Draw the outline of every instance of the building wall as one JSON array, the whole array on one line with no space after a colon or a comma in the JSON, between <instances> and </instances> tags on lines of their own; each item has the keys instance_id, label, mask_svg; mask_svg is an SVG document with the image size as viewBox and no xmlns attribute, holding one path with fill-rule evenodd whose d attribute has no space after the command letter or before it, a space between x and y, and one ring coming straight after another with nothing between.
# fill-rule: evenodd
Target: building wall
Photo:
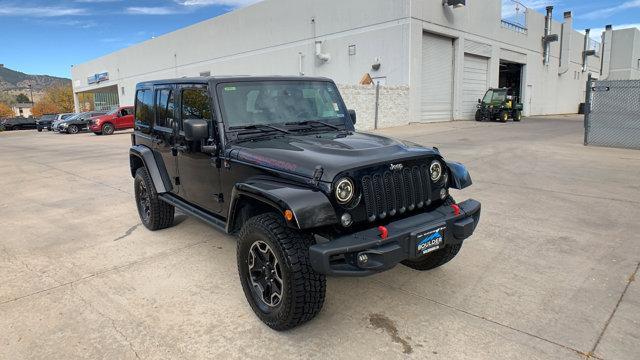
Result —
<instances>
[{"instance_id":1,"label":"building wall","mask_svg":"<svg viewBox=\"0 0 640 360\"><path fill-rule=\"evenodd\" d=\"M569 113L577 113L579 104L584 101L584 88L588 72L599 73L600 61L598 57L589 57L587 72L582 72L582 53L584 46L584 35L574 30L565 31L566 37L563 46L568 47L569 61L564 64L567 69L560 69L560 41L552 43L551 48L550 65L543 65L543 48L541 40L544 34L545 14L529 10L526 12L527 33L520 33L501 26L502 0L484 0L482 1L468 1L466 7L456 9L442 6L440 1L413 1L411 11L411 46L412 52L410 81L411 85L411 119L418 118L421 110L420 106L421 88L412 85L420 82L422 60L421 53L423 33L427 32L446 36L455 39L454 46L455 57L454 72L454 119L462 119L462 87L464 54L466 49L465 42L473 41L490 47L489 66L489 87L498 87L500 59L526 64L523 70L523 93L522 98L525 115L539 115ZM562 23L553 20L551 32L562 37ZM571 26L569 19L567 26Z\"/></svg>"},{"instance_id":2,"label":"building wall","mask_svg":"<svg viewBox=\"0 0 640 360\"><path fill-rule=\"evenodd\" d=\"M454 38L455 57L453 85L453 119L462 119L462 86L464 53L472 42L488 45L489 75L488 87L498 85L500 59L525 63L523 82L525 115L575 113L584 98L584 84L587 74L582 72L582 55L584 35L572 30L566 31L565 52L571 58L560 66L560 41L551 45L551 60L549 66L543 66L541 40L544 28L544 15L533 11L527 13L528 34L523 34L501 27L501 0L468 1L467 7L456 9L441 6L441 0L334 0L312 1L290 0L266 0L257 4L191 26L74 67L72 73L74 93L91 92L104 87L117 86L120 105L133 104L135 83L148 80L198 75L205 72L215 75L293 75L328 76L341 85L355 85L367 73L389 87L405 87L408 92L408 103L402 95L397 106L407 108L398 110L395 120L382 120L381 124L402 125L420 118L422 39L424 32L430 32ZM99 84L87 85L87 77L105 71L109 73L109 80ZM315 40L323 41L322 52L330 55L332 60L325 62L315 57ZM599 72L600 60L591 56L588 71ZM563 24L553 21L552 33L561 34ZM379 58L382 67L376 72L370 66ZM366 126L373 120L368 115L359 117ZM349 47L355 45L355 55L350 55ZM369 115L368 107L363 112ZM363 97L355 94L354 99Z\"/></svg>"},{"instance_id":3,"label":"building wall","mask_svg":"<svg viewBox=\"0 0 640 360\"><path fill-rule=\"evenodd\" d=\"M121 104L132 104L134 85L140 81L187 76L197 76L204 71L214 75L292 75L327 76L339 83L355 84L369 71L373 77L383 77L388 85L408 85L408 0L360 0L338 1L267 0L258 4L217 17L74 67L72 73L74 92L89 91L114 84L118 85ZM94 85L87 85L87 77L103 71L109 72L109 81ZM329 53L332 59L325 63L315 57L315 40L323 41L323 53ZM380 58L381 67L379 71L372 71L371 66L376 58ZM356 55L349 55L349 45L355 45Z\"/></svg>"},{"instance_id":4,"label":"building wall","mask_svg":"<svg viewBox=\"0 0 640 360\"><path fill-rule=\"evenodd\" d=\"M400 85L392 86L386 86L382 85L379 89L378 100L378 117L377 128L384 128L398 126L398 119L409 119L409 87ZM346 106L357 111L357 127L361 130L371 130L376 128L375 120L376 102L376 86L372 85L338 85Z\"/></svg>"},{"instance_id":5,"label":"building wall","mask_svg":"<svg viewBox=\"0 0 640 360\"><path fill-rule=\"evenodd\" d=\"M613 30L611 34L611 49L609 65L609 71L607 77L608 80L636 80L640 79L640 31L636 28L628 28L630 29Z\"/></svg>"}]
</instances>

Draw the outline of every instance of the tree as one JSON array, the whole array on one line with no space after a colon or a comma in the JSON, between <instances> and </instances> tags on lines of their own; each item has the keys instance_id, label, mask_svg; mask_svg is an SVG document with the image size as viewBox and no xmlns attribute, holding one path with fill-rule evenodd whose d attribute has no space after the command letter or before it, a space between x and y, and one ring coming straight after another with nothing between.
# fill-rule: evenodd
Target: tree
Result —
<instances>
[{"instance_id":1,"label":"tree","mask_svg":"<svg viewBox=\"0 0 640 360\"><path fill-rule=\"evenodd\" d=\"M21 93L16 96L16 101L19 103L30 103L31 101L28 97L28 96L22 93Z\"/></svg>"},{"instance_id":2,"label":"tree","mask_svg":"<svg viewBox=\"0 0 640 360\"><path fill-rule=\"evenodd\" d=\"M0 102L10 106L14 105L16 101L15 102L16 98L6 90L0 89Z\"/></svg>"},{"instance_id":3,"label":"tree","mask_svg":"<svg viewBox=\"0 0 640 360\"><path fill-rule=\"evenodd\" d=\"M10 106L2 102L0 102L0 118L5 118L12 117L14 116L14 112Z\"/></svg>"},{"instance_id":4,"label":"tree","mask_svg":"<svg viewBox=\"0 0 640 360\"><path fill-rule=\"evenodd\" d=\"M43 114L54 113L66 113L73 112L74 110L73 92L71 86L57 86L48 89L45 93L41 100L35 103L32 112L33 116L42 116Z\"/></svg>"}]
</instances>

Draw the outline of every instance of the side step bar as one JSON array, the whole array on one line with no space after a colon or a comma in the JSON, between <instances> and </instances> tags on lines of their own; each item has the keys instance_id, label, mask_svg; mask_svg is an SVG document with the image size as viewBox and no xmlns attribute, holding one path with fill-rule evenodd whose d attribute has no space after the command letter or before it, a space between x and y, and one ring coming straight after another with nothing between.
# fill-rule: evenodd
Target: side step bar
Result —
<instances>
[{"instance_id":1,"label":"side step bar","mask_svg":"<svg viewBox=\"0 0 640 360\"><path fill-rule=\"evenodd\" d=\"M225 233L226 233L226 223L219 218L201 209L189 204L182 200L178 198L168 194L158 194L158 198L163 201L169 204L174 206L186 214L197 218L212 226Z\"/></svg>"}]
</instances>

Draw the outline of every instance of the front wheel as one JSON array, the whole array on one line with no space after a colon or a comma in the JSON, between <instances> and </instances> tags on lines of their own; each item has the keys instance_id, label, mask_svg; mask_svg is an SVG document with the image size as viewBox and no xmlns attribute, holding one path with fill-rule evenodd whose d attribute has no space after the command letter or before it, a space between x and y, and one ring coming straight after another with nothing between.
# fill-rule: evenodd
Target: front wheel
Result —
<instances>
[{"instance_id":1,"label":"front wheel","mask_svg":"<svg viewBox=\"0 0 640 360\"><path fill-rule=\"evenodd\" d=\"M154 187L153 183L146 169L143 167L137 169L135 176L134 183L135 199L140 218L144 226L153 231L170 227L173 223L175 210L173 206L159 199Z\"/></svg>"},{"instance_id":2,"label":"front wheel","mask_svg":"<svg viewBox=\"0 0 640 360\"><path fill-rule=\"evenodd\" d=\"M113 131L115 130L113 125L109 123L103 125L102 132L105 135L111 135L115 132Z\"/></svg>"},{"instance_id":3,"label":"front wheel","mask_svg":"<svg viewBox=\"0 0 640 360\"><path fill-rule=\"evenodd\" d=\"M502 111L500 114L500 121L503 122L507 122L509 118L509 112L507 111Z\"/></svg>"},{"instance_id":4,"label":"front wheel","mask_svg":"<svg viewBox=\"0 0 640 360\"><path fill-rule=\"evenodd\" d=\"M475 114L475 121L482 121L483 119L482 114L480 110L481 109L478 109Z\"/></svg>"},{"instance_id":5,"label":"front wheel","mask_svg":"<svg viewBox=\"0 0 640 360\"><path fill-rule=\"evenodd\" d=\"M447 245L441 249L415 259L410 259L402 261L402 264L413 269L423 271L430 270L441 266L449 262L457 255L461 248L462 244L456 244L454 245Z\"/></svg>"},{"instance_id":6,"label":"front wheel","mask_svg":"<svg viewBox=\"0 0 640 360\"><path fill-rule=\"evenodd\" d=\"M67 133L70 134L77 134L79 131L79 129L77 125L70 125L67 130Z\"/></svg>"},{"instance_id":7,"label":"front wheel","mask_svg":"<svg viewBox=\"0 0 640 360\"><path fill-rule=\"evenodd\" d=\"M267 326L279 331L290 329L309 321L319 313L324 303L326 287L326 276L314 271L309 261L309 247L314 244L314 238L310 235L299 232L287 227L280 215L268 213L247 220L239 233L239 240L237 244L237 263L241 284L246 297L253 311Z\"/></svg>"}]
</instances>

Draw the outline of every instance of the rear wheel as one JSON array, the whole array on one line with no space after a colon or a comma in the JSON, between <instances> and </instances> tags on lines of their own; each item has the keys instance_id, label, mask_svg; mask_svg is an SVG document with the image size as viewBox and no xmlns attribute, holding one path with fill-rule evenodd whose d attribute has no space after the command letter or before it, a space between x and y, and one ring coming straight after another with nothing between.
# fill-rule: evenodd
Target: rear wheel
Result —
<instances>
[{"instance_id":1,"label":"rear wheel","mask_svg":"<svg viewBox=\"0 0 640 360\"><path fill-rule=\"evenodd\" d=\"M503 122L507 122L509 118L509 112L505 110L503 110L500 114L500 121Z\"/></svg>"},{"instance_id":2,"label":"rear wheel","mask_svg":"<svg viewBox=\"0 0 640 360\"><path fill-rule=\"evenodd\" d=\"M37 131L40 132L44 131L43 130L41 127L37 127Z\"/></svg>"},{"instance_id":3,"label":"rear wheel","mask_svg":"<svg viewBox=\"0 0 640 360\"><path fill-rule=\"evenodd\" d=\"M77 125L70 125L67 129L67 133L70 134L77 134L79 131L79 129Z\"/></svg>"},{"instance_id":4,"label":"rear wheel","mask_svg":"<svg viewBox=\"0 0 640 360\"><path fill-rule=\"evenodd\" d=\"M522 120L522 114L520 110L516 110L514 117L514 121L519 122Z\"/></svg>"},{"instance_id":5,"label":"rear wheel","mask_svg":"<svg viewBox=\"0 0 640 360\"><path fill-rule=\"evenodd\" d=\"M114 129L115 130L113 125L109 123L107 123L103 125L102 132L105 135L111 135L114 133Z\"/></svg>"},{"instance_id":6,"label":"rear wheel","mask_svg":"<svg viewBox=\"0 0 640 360\"><path fill-rule=\"evenodd\" d=\"M240 231L237 246L237 262L240 279L245 295L255 314L267 325L276 330L286 330L300 325L314 318L320 311L324 303L326 287L326 276L314 271L309 261L309 247L315 243L312 236L294 230L286 226L281 216L273 213L267 213L247 220Z\"/></svg>"},{"instance_id":7,"label":"rear wheel","mask_svg":"<svg viewBox=\"0 0 640 360\"><path fill-rule=\"evenodd\" d=\"M175 210L173 206L159 199L152 181L146 169L142 167L136 170L134 182L135 199L140 218L144 226L153 231L170 227L173 223Z\"/></svg>"}]
</instances>

